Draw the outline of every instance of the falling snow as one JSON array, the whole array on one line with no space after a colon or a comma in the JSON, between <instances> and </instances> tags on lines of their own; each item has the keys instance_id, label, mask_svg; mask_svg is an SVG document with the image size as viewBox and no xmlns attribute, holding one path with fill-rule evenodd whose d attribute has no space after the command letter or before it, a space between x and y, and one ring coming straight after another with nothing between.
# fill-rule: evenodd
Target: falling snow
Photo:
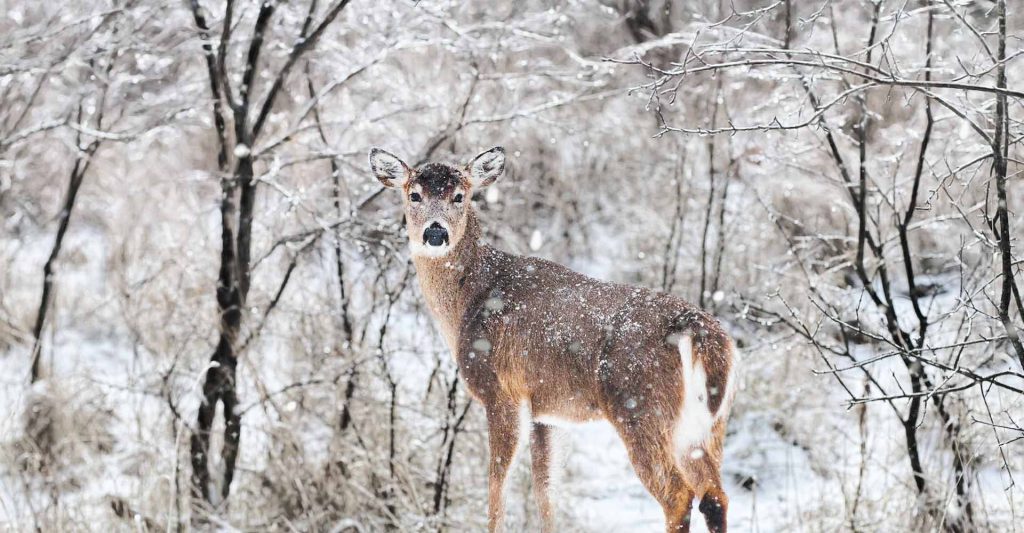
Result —
<instances>
[{"instance_id":1,"label":"falling snow","mask_svg":"<svg viewBox=\"0 0 1024 533\"><path fill-rule=\"evenodd\" d=\"M494 462L511 468L506 489L507 531L541 531L528 449L550 425L557 532L664 531L664 511L639 478L624 433L663 421L653 438L675 436L672 460L683 466L714 462L712 403L729 411L721 468L731 531L1015 531L1024 512L1022 357L1012 340L1024 328L1019 308L1021 112L1022 7L1016 2L853 2L610 2L527 3L236 1L225 32L225 2L6 1L0 22L0 405L0 523L10 530L485 531L490 443L503 445ZM449 165L451 196L414 203L404 186L428 162ZM444 221L448 248L429 261L419 257L427 221ZM716 382L713 355L730 338L737 346L735 373ZM521 434L489 435L490 419L516 420ZM471 208L479 225L466 235L480 247L456 248ZM400 157L370 169L368 153L374 145ZM999 8L1008 10L1005 60L999 60ZM515 396L505 412L484 412L490 398ZM692 531L707 531L697 505ZM688 338L698 365L684 366Z\"/></svg>"}]
</instances>

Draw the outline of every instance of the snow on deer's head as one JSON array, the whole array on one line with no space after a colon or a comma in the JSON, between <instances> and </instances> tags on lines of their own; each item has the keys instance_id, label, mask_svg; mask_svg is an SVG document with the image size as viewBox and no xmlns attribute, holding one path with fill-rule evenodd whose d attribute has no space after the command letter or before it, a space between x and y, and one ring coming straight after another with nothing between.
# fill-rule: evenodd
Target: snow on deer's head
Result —
<instances>
[{"instance_id":1,"label":"snow on deer's head","mask_svg":"<svg viewBox=\"0 0 1024 533\"><path fill-rule=\"evenodd\" d=\"M505 154L503 147L496 147L479 154L464 168L442 163L429 163L413 170L396 156L378 148L373 148L369 154L370 166L378 180L386 187L399 190L403 193L403 207L411 252L415 255L431 257L442 257L454 248L464 235L470 210L469 203L472 193L493 183L504 172Z\"/></svg>"}]
</instances>

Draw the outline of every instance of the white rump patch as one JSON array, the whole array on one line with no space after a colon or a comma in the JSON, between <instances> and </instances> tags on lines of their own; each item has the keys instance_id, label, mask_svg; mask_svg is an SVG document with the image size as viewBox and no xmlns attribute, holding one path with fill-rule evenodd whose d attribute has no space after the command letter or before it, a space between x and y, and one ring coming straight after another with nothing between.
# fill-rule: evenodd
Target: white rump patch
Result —
<instances>
[{"instance_id":1,"label":"white rump patch","mask_svg":"<svg viewBox=\"0 0 1024 533\"><path fill-rule=\"evenodd\" d=\"M705 370L699 361L694 363L692 340L690 335L683 335L678 344L681 359L684 382L685 395L682 408L677 421L674 436L677 457L681 457L694 447L702 446L711 435L711 430L715 420L708 407L708 402Z\"/></svg>"},{"instance_id":2,"label":"white rump patch","mask_svg":"<svg viewBox=\"0 0 1024 533\"><path fill-rule=\"evenodd\" d=\"M721 405L715 415L716 419L726 416L730 413L732 405L736 392L738 380L738 370L740 355L735 345L734 341L730 340L728 344L728 348L730 352L730 368L726 380L725 390Z\"/></svg>"}]
</instances>

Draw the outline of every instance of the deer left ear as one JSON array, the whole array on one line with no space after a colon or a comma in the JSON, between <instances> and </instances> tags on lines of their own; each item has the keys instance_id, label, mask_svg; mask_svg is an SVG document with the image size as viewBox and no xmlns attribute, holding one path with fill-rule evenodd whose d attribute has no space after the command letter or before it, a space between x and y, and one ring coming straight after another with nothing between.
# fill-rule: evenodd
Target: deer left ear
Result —
<instances>
[{"instance_id":1,"label":"deer left ear","mask_svg":"<svg viewBox=\"0 0 1024 533\"><path fill-rule=\"evenodd\" d=\"M467 167L473 188L481 188L491 185L503 173L505 165L505 150L501 147L495 147L476 156L472 162Z\"/></svg>"}]
</instances>

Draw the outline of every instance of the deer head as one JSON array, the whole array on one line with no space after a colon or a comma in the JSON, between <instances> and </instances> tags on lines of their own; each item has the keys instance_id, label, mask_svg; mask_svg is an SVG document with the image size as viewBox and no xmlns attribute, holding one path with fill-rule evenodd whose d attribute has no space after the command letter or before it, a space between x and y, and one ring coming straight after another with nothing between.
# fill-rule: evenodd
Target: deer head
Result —
<instances>
[{"instance_id":1,"label":"deer head","mask_svg":"<svg viewBox=\"0 0 1024 533\"><path fill-rule=\"evenodd\" d=\"M385 187L401 191L407 231L412 255L432 257L442 257L454 248L464 236L470 209L469 200L474 191L489 186L504 172L505 154L503 147L495 147L476 156L469 164L462 168L444 163L428 163L414 170L396 156L378 148L373 148L369 154L370 165L376 177Z\"/></svg>"}]
</instances>

